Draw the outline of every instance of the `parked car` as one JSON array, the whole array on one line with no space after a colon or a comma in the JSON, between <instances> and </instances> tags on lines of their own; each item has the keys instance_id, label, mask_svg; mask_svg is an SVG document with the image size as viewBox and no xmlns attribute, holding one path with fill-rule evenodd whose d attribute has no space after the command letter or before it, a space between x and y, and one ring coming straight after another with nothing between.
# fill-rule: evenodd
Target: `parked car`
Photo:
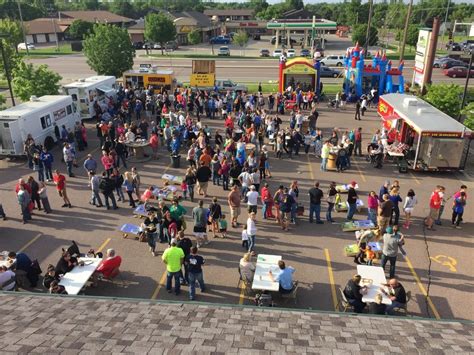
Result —
<instances>
[{"instance_id":1,"label":"parked car","mask_svg":"<svg viewBox=\"0 0 474 355\"><path fill-rule=\"evenodd\" d=\"M474 51L474 44L470 43L472 44L468 44L464 49L464 52L467 53L472 53L470 52Z\"/></svg>"},{"instance_id":2,"label":"parked car","mask_svg":"<svg viewBox=\"0 0 474 355\"><path fill-rule=\"evenodd\" d=\"M290 58L294 57L296 56L296 52L295 49L288 49L287 52L287 57Z\"/></svg>"},{"instance_id":3,"label":"parked car","mask_svg":"<svg viewBox=\"0 0 474 355\"><path fill-rule=\"evenodd\" d=\"M247 92L248 90L247 86L236 83L230 80L216 80L215 83L215 87L217 87L220 92L234 91L237 92Z\"/></svg>"},{"instance_id":4,"label":"parked car","mask_svg":"<svg viewBox=\"0 0 474 355\"><path fill-rule=\"evenodd\" d=\"M254 33L252 36L253 39L256 40L260 40L261 38L261 34L259 33Z\"/></svg>"},{"instance_id":5,"label":"parked car","mask_svg":"<svg viewBox=\"0 0 474 355\"><path fill-rule=\"evenodd\" d=\"M225 46L221 46L218 51L218 56L230 56L230 51L229 47Z\"/></svg>"},{"instance_id":6,"label":"parked car","mask_svg":"<svg viewBox=\"0 0 474 355\"><path fill-rule=\"evenodd\" d=\"M137 42L132 42L132 47L135 49L142 49L143 47L143 42L139 41Z\"/></svg>"},{"instance_id":7,"label":"parked car","mask_svg":"<svg viewBox=\"0 0 474 355\"><path fill-rule=\"evenodd\" d=\"M460 43L461 49L459 50L463 50L467 48L470 44L474 44L474 40L465 40Z\"/></svg>"},{"instance_id":8,"label":"parked car","mask_svg":"<svg viewBox=\"0 0 474 355\"><path fill-rule=\"evenodd\" d=\"M215 36L217 37L212 37L210 41L211 44L223 44L227 45L230 44L231 40L231 38L227 36Z\"/></svg>"},{"instance_id":9,"label":"parked car","mask_svg":"<svg viewBox=\"0 0 474 355\"><path fill-rule=\"evenodd\" d=\"M26 50L28 47L28 50L35 50L36 48L33 44L29 43L19 43L17 47L18 50Z\"/></svg>"},{"instance_id":10,"label":"parked car","mask_svg":"<svg viewBox=\"0 0 474 355\"><path fill-rule=\"evenodd\" d=\"M267 49L261 49L260 52L259 56L262 57L270 57L270 51Z\"/></svg>"},{"instance_id":11,"label":"parked car","mask_svg":"<svg viewBox=\"0 0 474 355\"><path fill-rule=\"evenodd\" d=\"M161 44L160 43L156 43L154 44L153 44L152 48L155 49L161 49Z\"/></svg>"},{"instance_id":12,"label":"parked car","mask_svg":"<svg viewBox=\"0 0 474 355\"><path fill-rule=\"evenodd\" d=\"M343 66L344 60L344 56L342 55L329 55L320 60L320 62L322 65L331 66Z\"/></svg>"},{"instance_id":13,"label":"parked car","mask_svg":"<svg viewBox=\"0 0 474 355\"><path fill-rule=\"evenodd\" d=\"M456 77L462 78L466 77L468 75L468 71L470 77L474 77L474 68L470 68L469 72L467 67L459 66L455 66L450 68L443 71L445 75L454 78L458 78Z\"/></svg>"},{"instance_id":14,"label":"parked car","mask_svg":"<svg viewBox=\"0 0 474 355\"><path fill-rule=\"evenodd\" d=\"M448 56L444 56L444 57L435 58L433 65L434 68L440 68L442 64L443 63L447 61L453 59Z\"/></svg>"},{"instance_id":15,"label":"parked car","mask_svg":"<svg viewBox=\"0 0 474 355\"><path fill-rule=\"evenodd\" d=\"M275 49L272 54L273 57L277 57L279 58L282 54L283 53L282 49Z\"/></svg>"},{"instance_id":16,"label":"parked car","mask_svg":"<svg viewBox=\"0 0 474 355\"><path fill-rule=\"evenodd\" d=\"M337 78L341 73L340 71L330 68L326 66L321 66L320 69L320 73L319 73L321 77L330 77Z\"/></svg>"},{"instance_id":17,"label":"parked car","mask_svg":"<svg viewBox=\"0 0 474 355\"><path fill-rule=\"evenodd\" d=\"M300 52L300 56L303 57L310 57L311 55L311 53L309 49L302 49Z\"/></svg>"},{"instance_id":18,"label":"parked car","mask_svg":"<svg viewBox=\"0 0 474 355\"><path fill-rule=\"evenodd\" d=\"M440 67L444 69L448 69L457 66L467 67L467 64L462 61L454 59L451 59L447 60L442 63L441 63Z\"/></svg>"},{"instance_id":19,"label":"parked car","mask_svg":"<svg viewBox=\"0 0 474 355\"><path fill-rule=\"evenodd\" d=\"M461 45L459 43L454 42L446 44L446 49L452 51L461 51L462 49Z\"/></svg>"},{"instance_id":20,"label":"parked car","mask_svg":"<svg viewBox=\"0 0 474 355\"><path fill-rule=\"evenodd\" d=\"M178 48L178 43L175 41L169 41L165 43L165 49L173 50L177 50Z\"/></svg>"}]
</instances>

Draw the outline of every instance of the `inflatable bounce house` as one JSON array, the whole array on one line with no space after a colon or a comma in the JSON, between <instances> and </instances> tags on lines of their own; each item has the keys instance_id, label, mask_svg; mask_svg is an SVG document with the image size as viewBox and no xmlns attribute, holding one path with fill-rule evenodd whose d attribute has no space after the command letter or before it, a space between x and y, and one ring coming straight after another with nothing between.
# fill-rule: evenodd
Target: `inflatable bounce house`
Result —
<instances>
[{"instance_id":1,"label":"inflatable bounce house","mask_svg":"<svg viewBox=\"0 0 474 355\"><path fill-rule=\"evenodd\" d=\"M404 87L403 68L404 64L402 60L397 68L392 68L392 62L387 60L385 53L381 55L378 51L370 63L365 65L364 50L360 48L358 42L355 47L347 51L345 58L345 78L343 87L346 94L353 101L368 93L374 88L377 90L378 95L376 99L385 93L404 93Z\"/></svg>"},{"instance_id":2,"label":"inflatable bounce house","mask_svg":"<svg viewBox=\"0 0 474 355\"><path fill-rule=\"evenodd\" d=\"M320 80L319 71L320 65L319 61L313 62L312 60L302 57L287 59L285 55L280 56L279 69L279 92L284 93L286 89L291 86L293 90L299 86L304 92L309 91L315 91L319 96Z\"/></svg>"}]
</instances>

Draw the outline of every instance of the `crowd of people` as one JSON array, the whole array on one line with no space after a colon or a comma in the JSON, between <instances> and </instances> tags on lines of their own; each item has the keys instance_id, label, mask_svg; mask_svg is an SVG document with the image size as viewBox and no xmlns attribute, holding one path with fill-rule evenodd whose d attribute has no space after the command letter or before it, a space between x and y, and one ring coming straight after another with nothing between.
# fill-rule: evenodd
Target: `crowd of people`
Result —
<instances>
[{"instance_id":1,"label":"crowd of people","mask_svg":"<svg viewBox=\"0 0 474 355\"><path fill-rule=\"evenodd\" d=\"M222 94L188 90L169 94L148 89L120 89L115 100L105 106L95 105L99 146L102 154L99 162L90 153L82 163L91 191L90 205L118 209L117 201L128 202L133 210L138 203L144 203L147 214L141 225L142 239L146 239L151 255L157 256L157 242L169 245L162 255L167 271L166 289L171 292L174 279L174 293L179 294L181 284L189 284L189 298L196 299L195 285L197 281L203 293L206 289L203 274L204 257L198 252L213 240L208 236L228 238L228 224L239 232L245 253L240 263L241 271L251 280L255 266L251 259L256 254L259 231L257 216L260 212L264 223L273 221L286 233L302 222L303 194L309 198L309 223L335 223L332 213L343 197L336 189L336 182L331 182L324 192L321 182L315 181L307 191L302 191L297 180L293 179L273 190L269 183L272 178L271 160L290 159L303 153L321 158L321 173L326 172L330 151L337 150L336 171L350 170L352 156L362 156L362 127L342 132L334 129L327 139L317 125L319 115L315 100L300 108L298 104L290 113L288 127L274 110L284 99L281 95L265 97L261 94L247 95L230 92ZM396 257L405 240L399 228L409 229L412 223L412 214L419 201L413 189L406 189L406 197L402 199L400 182L385 181L379 192L371 191L367 197L367 217L378 229L358 240L360 252L355 259L355 263L373 263L374 258L368 245L371 240L383 239L382 268L390 261L390 286L397 301L403 303L403 293L394 289L403 288L395 278ZM53 169L53 156L47 149L37 146L30 136L25 143L29 167L38 173L38 182L30 175L27 180L19 179L15 189L24 223L30 223L33 209L53 212L48 199L45 182L53 181L65 207L71 208L72 204L68 197L67 180L59 169ZM154 159L158 158L159 147L170 155L185 154L187 167L183 169L180 193L169 202L156 197L154 185L142 190L140 174L137 168L127 166L128 158L134 151L126 144L137 140L149 142ZM467 198L465 185L451 197L445 198L443 186L438 186L430 199L430 214L425 221L428 231L439 222L448 198L453 198L452 225L459 229ZM80 123L73 131L59 133L65 167L69 178L74 178L73 168L77 167L76 149L81 150L88 146L85 127ZM351 181L347 193L347 221L352 221L362 196L358 191L358 183ZM282 293L292 291L294 269L281 262L279 266L282 272L273 279L280 283ZM359 295L362 291L355 276L344 292L356 311L361 310ZM47 268L54 287L55 275L64 274L77 264L65 253L60 270ZM228 198L223 202L209 193L210 183L225 190ZM212 119L221 119L222 127L213 130L201 121L202 116ZM370 143L377 143L388 138L376 131ZM182 205L182 201L189 199L195 205L190 212ZM193 227L187 226L186 216L192 217ZM228 218L221 203L226 203L230 212ZM399 226L402 211L404 215L404 224ZM0 216L7 217L0 204ZM211 201L206 208L204 199L209 197ZM195 238L194 242L188 237L191 233ZM113 250L108 257L115 257Z\"/></svg>"}]
</instances>

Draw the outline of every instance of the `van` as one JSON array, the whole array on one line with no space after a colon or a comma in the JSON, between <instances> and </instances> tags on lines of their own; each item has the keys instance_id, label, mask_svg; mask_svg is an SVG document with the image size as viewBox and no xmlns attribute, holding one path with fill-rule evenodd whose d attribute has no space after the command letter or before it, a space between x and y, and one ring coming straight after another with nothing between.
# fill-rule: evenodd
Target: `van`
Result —
<instances>
[{"instance_id":1,"label":"van","mask_svg":"<svg viewBox=\"0 0 474 355\"><path fill-rule=\"evenodd\" d=\"M94 104L96 101L102 106L108 103L108 98L114 98L116 94L116 78L113 76L93 76L62 86L62 93L72 96L73 100L77 107L82 119L89 119L95 116Z\"/></svg>"},{"instance_id":2,"label":"van","mask_svg":"<svg viewBox=\"0 0 474 355\"><path fill-rule=\"evenodd\" d=\"M63 125L68 129L73 129L76 122L80 121L80 115L76 110L71 96L65 95L48 95L38 98L33 96L29 101L0 112L0 155L13 156L20 156L24 155L23 144L29 133L37 144L41 144L48 149L52 149L57 140L55 133L56 125L60 131Z\"/></svg>"}]
</instances>

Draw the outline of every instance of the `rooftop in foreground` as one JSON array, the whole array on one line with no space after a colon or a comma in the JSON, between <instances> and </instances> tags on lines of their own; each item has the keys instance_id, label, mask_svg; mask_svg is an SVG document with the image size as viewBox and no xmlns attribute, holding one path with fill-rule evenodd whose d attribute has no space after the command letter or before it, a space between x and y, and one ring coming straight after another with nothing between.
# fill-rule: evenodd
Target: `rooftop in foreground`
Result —
<instances>
[{"instance_id":1,"label":"rooftop in foreground","mask_svg":"<svg viewBox=\"0 0 474 355\"><path fill-rule=\"evenodd\" d=\"M324 313L263 308L191 303L170 303L139 300L81 297L56 297L45 295L2 293L0 297L0 313L4 315L0 336L0 347L3 351L20 353L35 352L52 354L61 352L76 353L95 352L108 353L131 352L135 353L192 352L203 352L302 353L306 352L343 353L446 353L465 353L474 351L474 328L472 322L450 321L436 321L423 319L358 316L340 313Z\"/></svg>"}]
</instances>

